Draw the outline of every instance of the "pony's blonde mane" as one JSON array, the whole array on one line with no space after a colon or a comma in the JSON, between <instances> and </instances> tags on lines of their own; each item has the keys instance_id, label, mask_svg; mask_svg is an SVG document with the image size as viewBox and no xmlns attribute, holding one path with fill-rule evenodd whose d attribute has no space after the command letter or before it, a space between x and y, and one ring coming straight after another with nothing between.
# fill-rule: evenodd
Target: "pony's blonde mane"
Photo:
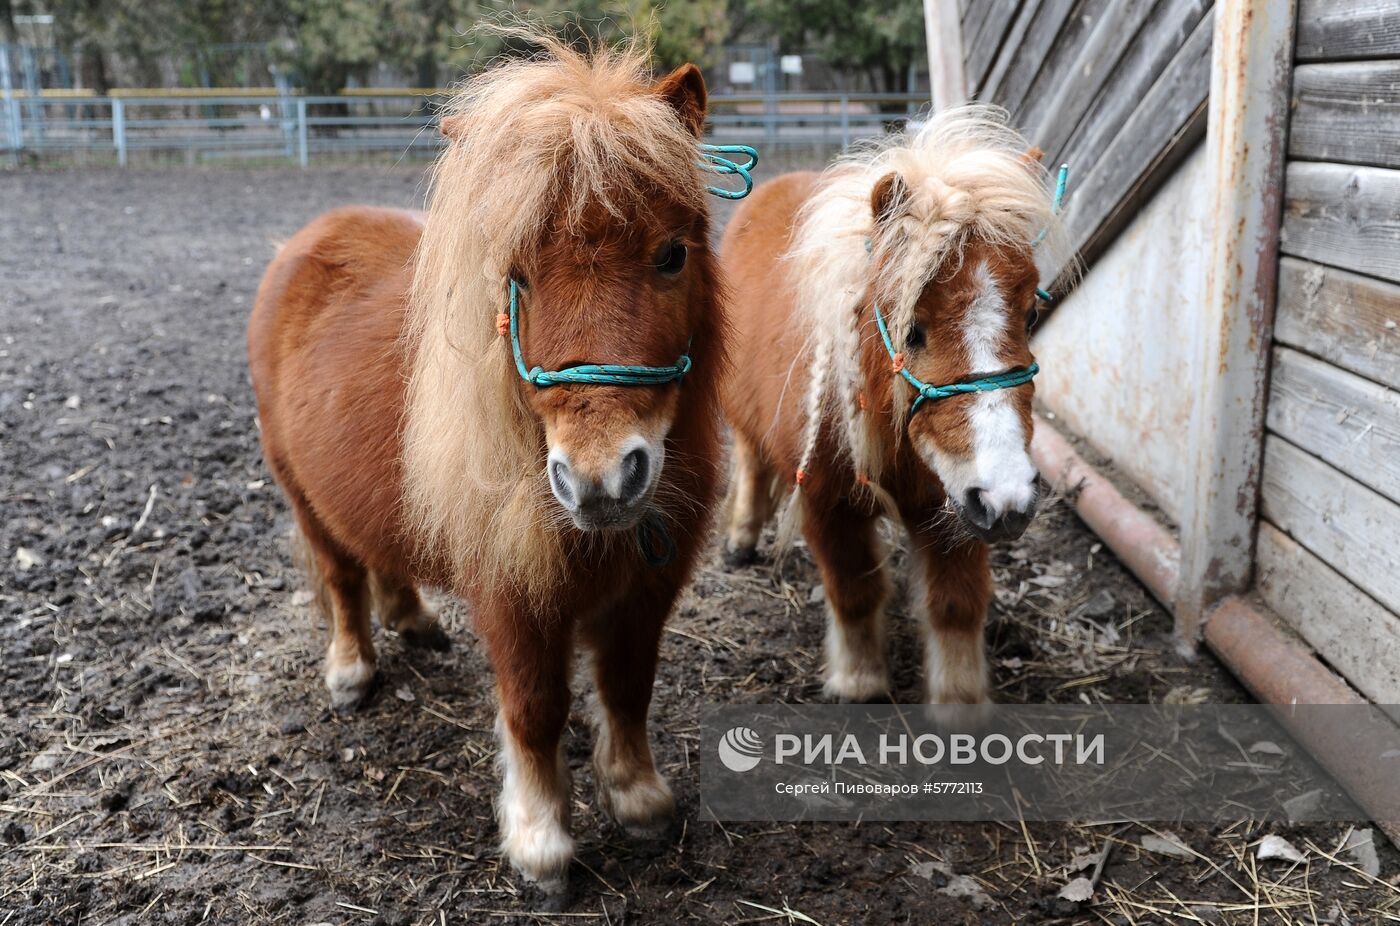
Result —
<instances>
[{"instance_id":1,"label":"pony's blonde mane","mask_svg":"<svg viewBox=\"0 0 1400 926\"><path fill-rule=\"evenodd\" d=\"M506 303L509 273L558 216L574 228L587 211L600 206L620 218L646 208L649 189L700 209L705 191L696 164L695 140L671 106L649 88L648 50L642 43L580 52L536 31L505 30L544 49L534 57L503 62L467 82L442 114L451 139L432 171L429 213L415 260L406 336L412 357L404 436L406 526L420 539L424 556L444 566L461 587L502 586L533 599L547 593L562 567L561 522L547 487L544 430L521 397L517 374L495 322Z\"/></svg>"},{"instance_id":2,"label":"pony's blonde mane","mask_svg":"<svg viewBox=\"0 0 1400 926\"><path fill-rule=\"evenodd\" d=\"M798 215L793 243L784 257L807 333L811 375L806 402L807 421L800 469L808 469L823 417L834 415L856 472L874 479L884 466L883 449L871 437L859 408L862 375L859 319L866 294L877 300L896 344L902 344L920 295L931 279L956 273L964 248L975 239L995 246L1027 247L1044 231L1037 255L1040 267L1058 271L1064 254L1064 237L1054 217L1047 173L1037 160L1027 158L1028 142L1007 124L1007 112L996 107L972 105L942 111L918 128L853 152L831 165ZM876 227L871 198L877 181L893 171L900 174L908 194L893 216ZM898 435L912 398L912 389L897 379L891 413ZM878 278L871 279L871 265L882 268Z\"/></svg>"}]
</instances>

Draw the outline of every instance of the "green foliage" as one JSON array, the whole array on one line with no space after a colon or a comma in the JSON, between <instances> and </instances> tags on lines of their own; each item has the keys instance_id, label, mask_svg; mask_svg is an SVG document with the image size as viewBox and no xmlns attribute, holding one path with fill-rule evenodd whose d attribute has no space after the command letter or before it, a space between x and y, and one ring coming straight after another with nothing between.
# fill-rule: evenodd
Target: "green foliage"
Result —
<instances>
[{"instance_id":1,"label":"green foliage","mask_svg":"<svg viewBox=\"0 0 1400 926\"><path fill-rule=\"evenodd\" d=\"M321 92L342 86L346 77L381 62L413 73L417 86L436 85L440 66L451 74L470 73L508 49L511 42L477 26L483 23L525 20L543 23L581 43L593 40L612 42L636 35L650 36L658 68L670 68L686 61L709 64L729 32L728 0L671 0L663 5L650 0L541 0L534 2L494 0L285 0L284 33L296 39L285 43L285 63L302 77L308 88Z\"/></svg>"},{"instance_id":2,"label":"green foliage","mask_svg":"<svg viewBox=\"0 0 1400 926\"><path fill-rule=\"evenodd\" d=\"M442 49L441 59L460 69L475 69L507 49L505 43L487 31L473 30L474 24L518 19L541 23L580 44L591 41L614 42L641 35L652 43L657 70L669 69L689 61L705 66L716 63L729 31L729 0L539 0L535 2L456 0L463 9Z\"/></svg>"},{"instance_id":3,"label":"green foliage","mask_svg":"<svg viewBox=\"0 0 1400 926\"><path fill-rule=\"evenodd\" d=\"M713 67L726 43L776 43L785 50L813 52L839 70L867 74L875 89L901 90L910 65L923 62L924 42L921 0L0 0L0 31L19 13L54 13L54 40L77 57L87 85L105 87L109 71L116 83L160 85L173 67L183 80L230 84L245 76L218 51L232 45L266 49L274 62L314 93L334 92L382 65L403 72L409 82L422 87L478 68L508 49L501 37L476 28L480 23L512 18L541 22L582 42L645 35L652 43L658 71L689 61ZM259 63L250 76L258 81Z\"/></svg>"},{"instance_id":4,"label":"green foliage","mask_svg":"<svg viewBox=\"0 0 1400 926\"><path fill-rule=\"evenodd\" d=\"M668 70L691 61L703 67L717 64L722 45L727 41L730 27L728 0L674 0L660 5L642 0L632 0L632 17L635 22L648 24L653 45L654 59L659 69Z\"/></svg>"},{"instance_id":5,"label":"green foliage","mask_svg":"<svg viewBox=\"0 0 1400 926\"><path fill-rule=\"evenodd\" d=\"M910 65L923 65L926 53L922 0L747 0L743 13L761 31L768 31L785 47L792 50L815 49L823 59L837 69L868 73L876 90L902 92Z\"/></svg>"}]
</instances>

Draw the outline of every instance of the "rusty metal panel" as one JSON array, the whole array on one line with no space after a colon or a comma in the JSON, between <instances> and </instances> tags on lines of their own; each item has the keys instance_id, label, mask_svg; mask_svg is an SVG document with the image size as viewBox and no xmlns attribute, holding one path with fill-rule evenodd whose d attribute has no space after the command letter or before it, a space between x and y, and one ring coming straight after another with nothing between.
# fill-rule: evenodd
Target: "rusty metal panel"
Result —
<instances>
[{"instance_id":1,"label":"rusty metal panel","mask_svg":"<svg viewBox=\"0 0 1400 926\"><path fill-rule=\"evenodd\" d=\"M1238 0L1220 5L1216 13L1206 147L1209 171L1203 192L1211 204L1205 297L1192 327L1185 329L1198 352L1193 365L1202 375L1196 389L1185 456L1192 475L1181 518L1182 572L1177 598L1177 631L1186 641L1198 640L1206 609L1227 595L1245 590L1251 577L1276 283L1295 14L1294 0Z\"/></svg>"},{"instance_id":2,"label":"rusty metal panel","mask_svg":"<svg viewBox=\"0 0 1400 926\"><path fill-rule=\"evenodd\" d=\"M1123 475L1146 491L1173 522L1182 517L1182 500L1192 480L1184 450L1194 394L1201 380L1196 351L1186 334L1202 302L1209 231L1209 201L1199 194L1208 175L1205 148L1198 147L1087 273L1049 319L1033 344L1043 371L1037 380L1037 396L1068 430L1083 437Z\"/></svg>"}]
</instances>

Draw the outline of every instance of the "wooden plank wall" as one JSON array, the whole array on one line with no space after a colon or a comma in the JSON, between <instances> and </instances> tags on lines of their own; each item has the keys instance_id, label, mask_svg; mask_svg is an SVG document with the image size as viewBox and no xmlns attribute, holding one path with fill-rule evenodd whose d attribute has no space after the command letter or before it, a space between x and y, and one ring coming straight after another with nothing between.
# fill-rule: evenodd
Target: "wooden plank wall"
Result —
<instances>
[{"instance_id":1,"label":"wooden plank wall","mask_svg":"<svg viewBox=\"0 0 1400 926\"><path fill-rule=\"evenodd\" d=\"M1262 493L1262 519L1257 551L1257 584L1263 599L1359 690L1380 703L1400 704L1400 5L1393 0L1300 0L1279 282Z\"/></svg>"},{"instance_id":2,"label":"wooden plank wall","mask_svg":"<svg viewBox=\"0 0 1400 926\"><path fill-rule=\"evenodd\" d=\"M1072 241L1087 263L1098 256L1204 134L1212 32L1212 0L974 0L962 6L962 36L968 88L973 98L1006 106L1014 124L1047 153L1047 164L1070 163L1072 179L1064 216Z\"/></svg>"}]
</instances>

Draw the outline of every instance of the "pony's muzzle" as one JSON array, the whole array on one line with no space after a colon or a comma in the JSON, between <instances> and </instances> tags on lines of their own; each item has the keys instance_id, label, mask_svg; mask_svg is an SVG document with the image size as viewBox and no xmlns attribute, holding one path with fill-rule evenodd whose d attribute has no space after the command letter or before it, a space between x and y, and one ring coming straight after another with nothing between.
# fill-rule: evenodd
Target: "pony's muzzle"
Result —
<instances>
[{"instance_id":1,"label":"pony's muzzle","mask_svg":"<svg viewBox=\"0 0 1400 926\"><path fill-rule=\"evenodd\" d=\"M551 448L546 462L551 491L581 530L623 529L635 525L645 511L660 468L660 456L643 437L635 436L623 442L615 458L601 466L585 467L574 460L561 448Z\"/></svg>"},{"instance_id":2,"label":"pony's muzzle","mask_svg":"<svg viewBox=\"0 0 1400 926\"><path fill-rule=\"evenodd\" d=\"M957 507L960 517L972 533L984 542L993 543L1017 539L1022 535L1036 513L1040 492L1038 476L1027 485L992 488L974 487L967 490Z\"/></svg>"}]
</instances>

